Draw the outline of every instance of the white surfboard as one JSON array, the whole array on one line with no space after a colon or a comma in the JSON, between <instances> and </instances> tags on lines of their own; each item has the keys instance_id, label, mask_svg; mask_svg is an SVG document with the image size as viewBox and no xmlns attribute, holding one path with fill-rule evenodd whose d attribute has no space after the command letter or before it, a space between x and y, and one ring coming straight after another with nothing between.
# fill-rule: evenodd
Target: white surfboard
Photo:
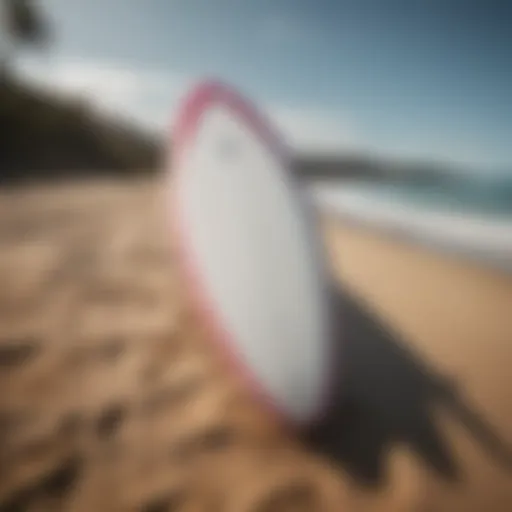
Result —
<instances>
[{"instance_id":1,"label":"white surfboard","mask_svg":"<svg viewBox=\"0 0 512 512\"><path fill-rule=\"evenodd\" d=\"M312 216L291 172L287 149L277 134L249 102L226 86L216 82L205 82L193 89L182 105L173 134L173 149L169 164L171 217L178 237L179 258L201 319L206 322L212 337L222 348L255 393L289 422L308 425L325 410L330 381L330 330L327 280L319 242L316 235Z\"/></svg>"}]
</instances>

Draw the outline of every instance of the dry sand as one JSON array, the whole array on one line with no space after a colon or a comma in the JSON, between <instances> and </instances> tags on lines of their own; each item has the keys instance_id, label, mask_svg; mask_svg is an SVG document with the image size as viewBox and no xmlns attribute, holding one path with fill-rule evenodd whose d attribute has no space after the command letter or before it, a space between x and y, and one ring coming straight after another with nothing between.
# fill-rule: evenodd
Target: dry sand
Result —
<instances>
[{"instance_id":1,"label":"dry sand","mask_svg":"<svg viewBox=\"0 0 512 512\"><path fill-rule=\"evenodd\" d=\"M344 290L350 290L381 323L379 329L387 334L380 339L376 332L371 342L361 337L362 329L354 333L357 339L352 342L368 349L364 357L349 346L347 354L358 368L348 368L356 393L364 394L363 378L373 379L383 406L390 409L382 414L383 422L387 416L398 437L418 454L414 467L398 471L397 478L405 481L415 474L417 489L427 496L423 510L505 511L512 509L512 276L406 242L327 216L323 220L324 234L334 275ZM389 372L375 365L388 366ZM347 318L349 330L354 328Z\"/></svg>"},{"instance_id":2,"label":"dry sand","mask_svg":"<svg viewBox=\"0 0 512 512\"><path fill-rule=\"evenodd\" d=\"M173 250L155 184L140 183L122 184L104 182L34 189L0 194L0 511L42 510L105 511L228 511L337 510L345 497L339 475L328 465L299 447L298 441L284 434L223 369L188 310L172 261Z\"/></svg>"},{"instance_id":3,"label":"dry sand","mask_svg":"<svg viewBox=\"0 0 512 512\"><path fill-rule=\"evenodd\" d=\"M505 448L498 441L512 432L511 395L508 374L512 351L506 300L510 303L511 283L505 277L459 267L382 241L353 230L330 226L328 236L341 279L381 317L386 318L427 361L453 381L470 404L464 420L479 429L478 444L456 418L439 415L458 461L466 461L460 478L428 427L426 400L431 394L450 395L418 362L418 357L399 351L393 339L344 294L338 303L345 333L347 368L342 388L346 401L315 441L330 455L322 457L279 428L224 369L187 306L184 291L172 263L173 248L163 218L158 190L154 183L95 183L2 192L0 198L0 510L145 511L350 511L511 511L512 493ZM476 408L493 427L485 426L471 414ZM478 276L478 292L468 280L467 273ZM445 407L457 405L459 398L452 398ZM452 285L445 284L442 274L450 276Z\"/></svg>"}]
</instances>

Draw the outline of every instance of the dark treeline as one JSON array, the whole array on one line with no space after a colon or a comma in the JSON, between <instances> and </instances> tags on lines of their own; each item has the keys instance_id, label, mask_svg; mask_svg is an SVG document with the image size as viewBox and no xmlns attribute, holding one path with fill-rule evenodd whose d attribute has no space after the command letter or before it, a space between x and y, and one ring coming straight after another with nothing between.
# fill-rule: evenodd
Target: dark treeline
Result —
<instances>
[{"instance_id":1,"label":"dark treeline","mask_svg":"<svg viewBox=\"0 0 512 512\"><path fill-rule=\"evenodd\" d=\"M105 119L84 101L67 99L33 87L21 81L16 72L16 62L20 52L28 50L42 52L50 51L58 27L52 27L46 14L35 0L0 0L0 28L5 44L0 51L0 183L15 183L27 181L103 173L130 174L134 171L148 172L154 168L160 152L155 138L126 122Z\"/></svg>"},{"instance_id":2,"label":"dark treeline","mask_svg":"<svg viewBox=\"0 0 512 512\"><path fill-rule=\"evenodd\" d=\"M53 96L31 88L15 79L4 77L0 83L0 126L2 133L0 140L0 183L86 175L101 173L125 174L134 172L149 172L154 169L161 150L154 137L135 127L129 127L126 123L103 119L86 104Z\"/></svg>"},{"instance_id":3,"label":"dark treeline","mask_svg":"<svg viewBox=\"0 0 512 512\"><path fill-rule=\"evenodd\" d=\"M342 178L375 181L384 181L389 182L398 181L402 183L407 182L413 182L417 184L423 184L438 183L442 180L447 180L449 175L445 167L436 163L429 164L388 159L362 154L347 154L335 156L317 155L303 156L295 159L296 172L305 179L338 179Z\"/></svg>"}]
</instances>

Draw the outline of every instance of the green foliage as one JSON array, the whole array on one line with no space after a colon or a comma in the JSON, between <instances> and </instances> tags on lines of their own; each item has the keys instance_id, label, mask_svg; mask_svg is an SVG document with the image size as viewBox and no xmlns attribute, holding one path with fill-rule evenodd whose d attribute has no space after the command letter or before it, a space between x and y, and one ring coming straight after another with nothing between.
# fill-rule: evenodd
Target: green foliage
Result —
<instances>
[{"instance_id":1,"label":"green foliage","mask_svg":"<svg viewBox=\"0 0 512 512\"><path fill-rule=\"evenodd\" d=\"M154 138L136 128L101 119L86 105L47 95L11 79L0 82L0 125L2 129L0 140L0 183L13 182L69 176L111 173L124 174L154 169L160 149Z\"/></svg>"},{"instance_id":2,"label":"green foliage","mask_svg":"<svg viewBox=\"0 0 512 512\"><path fill-rule=\"evenodd\" d=\"M50 31L46 20L34 2L30 0L0 0L4 2L5 26L10 36L14 42L25 44L35 45L47 42L49 38Z\"/></svg>"}]
</instances>

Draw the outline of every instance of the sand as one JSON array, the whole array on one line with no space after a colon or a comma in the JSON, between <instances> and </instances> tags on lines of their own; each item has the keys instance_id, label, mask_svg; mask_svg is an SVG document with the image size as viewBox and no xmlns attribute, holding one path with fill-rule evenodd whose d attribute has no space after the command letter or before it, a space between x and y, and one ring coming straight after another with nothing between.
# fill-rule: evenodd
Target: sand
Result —
<instances>
[{"instance_id":1,"label":"sand","mask_svg":"<svg viewBox=\"0 0 512 512\"><path fill-rule=\"evenodd\" d=\"M225 511L337 510L344 497L344 485L335 468L303 448L297 438L283 432L226 371L191 312L173 262L173 245L166 226L157 184L100 182L3 192L0 201L0 510L145 511Z\"/></svg>"},{"instance_id":2,"label":"sand","mask_svg":"<svg viewBox=\"0 0 512 512\"><path fill-rule=\"evenodd\" d=\"M334 302L344 338L340 338L346 363L340 387L339 406L307 445L296 432L285 430L245 392L234 376L228 373L190 309L185 288L173 264L173 242L165 225L158 182L102 182L30 188L0 194L0 510L145 511L370 511L511 511L511 488L503 439L512 431L509 369L511 344L506 302L510 297L510 281L492 273L468 269L383 242L372 235L333 224L325 235L332 245L332 260L343 285ZM440 442L429 422L431 411L444 430L453 454ZM444 414L442 408L457 410L473 433L456 418ZM469 274L477 276L478 291L466 278ZM390 334L389 324L401 334ZM451 278L449 286L439 273ZM452 382L459 392L450 393Z\"/></svg>"},{"instance_id":3,"label":"sand","mask_svg":"<svg viewBox=\"0 0 512 512\"><path fill-rule=\"evenodd\" d=\"M413 469L405 469L396 477L405 480L416 471L417 485L428 497L422 510L512 510L512 281L512 275L471 263L435 250L423 248L326 215L323 220L323 232L333 273L342 288L357 296L388 333L386 343L392 343L395 351L405 350L400 367L399 357L391 356L375 343L363 342L368 348L365 358L392 368L386 377L397 380L393 385L375 380L377 386L390 388L389 392L379 391L383 404L396 412L390 413L402 429L402 438L420 454ZM357 381L364 379L360 374L367 370L368 381L375 378L372 373L385 371L359 363ZM420 426L412 427L420 419L430 430L428 443L423 441ZM402 407L402 419L397 412ZM433 454L437 452L437 460L435 464Z\"/></svg>"}]
</instances>

